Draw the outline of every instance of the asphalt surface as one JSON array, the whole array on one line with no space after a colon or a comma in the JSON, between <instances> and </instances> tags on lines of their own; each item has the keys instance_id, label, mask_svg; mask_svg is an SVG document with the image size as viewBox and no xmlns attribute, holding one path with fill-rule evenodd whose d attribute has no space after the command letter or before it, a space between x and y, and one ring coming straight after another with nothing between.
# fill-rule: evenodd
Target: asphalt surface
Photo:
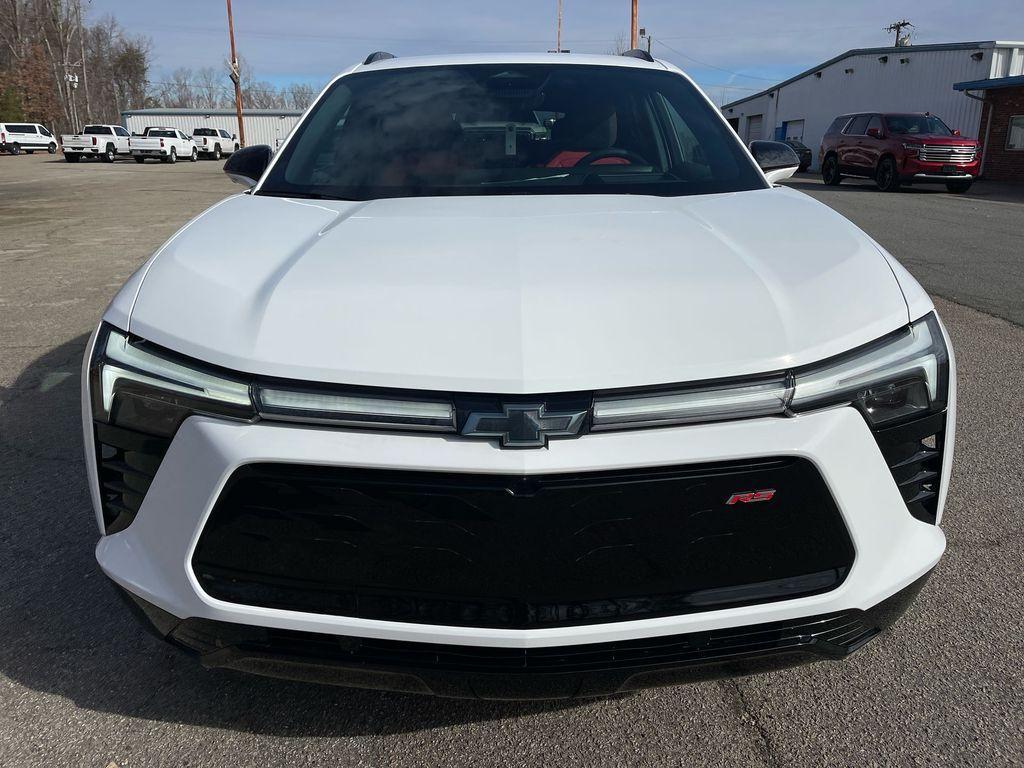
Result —
<instances>
[{"instance_id":1,"label":"asphalt surface","mask_svg":"<svg viewBox=\"0 0 1024 768\"><path fill-rule=\"evenodd\" d=\"M961 302L937 301L954 341L960 367L960 412L955 470L944 525L950 549L917 602L894 629L842 663L824 663L749 678L662 689L597 701L550 703L503 703L457 701L298 684L205 669L141 631L97 571L92 551L97 535L85 483L79 421L79 368L85 340L113 293L150 252L190 216L233 190L215 163L70 165L40 155L0 158L0 510L0 766L524 765L846 766L855 765L1022 765L1024 749L1024 606L1021 499L1024 495L1024 392L1020 384L1024 328L970 307L1022 321L1024 202L997 190L957 199L943 192L884 195L850 185L822 190L810 177L791 182L854 218L936 292Z\"/></svg>"}]
</instances>

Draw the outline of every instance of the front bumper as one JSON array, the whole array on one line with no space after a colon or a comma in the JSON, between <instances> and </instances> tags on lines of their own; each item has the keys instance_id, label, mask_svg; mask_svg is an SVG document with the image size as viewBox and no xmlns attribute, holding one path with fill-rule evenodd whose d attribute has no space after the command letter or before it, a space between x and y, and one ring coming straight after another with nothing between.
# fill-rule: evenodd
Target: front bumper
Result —
<instances>
[{"instance_id":1,"label":"front bumper","mask_svg":"<svg viewBox=\"0 0 1024 768\"><path fill-rule=\"evenodd\" d=\"M123 588L172 616L292 631L405 642L522 649L630 641L788 621L873 607L920 578L937 563L946 542L939 527L912 518L873 436L858 412L846 406L801 416L615 433L595 433L573 440L553 441L546 450L504 451L489 443L436 435L386 434L263 423L241 424L194 416L183 424L163 460L135 520L126 530L101 538L96 554L103 571ZM409 471L529 476L687 465L786 456L806 459L817 469L834 498L856 553L842 585L823 593L750 605L648 618L530 629L394 621L248 605L216 599L205 592L192 567L196 546L224 486L239 467L258 462ZM92 489L97 493L95 456L89 462Z\"/></svg>"},{"instance_id":2,"label":"front bumper","mask_svg":"<svg viewBox=\"0 0 1024 768\"><path fill-rule=\"evenodd\" d=\"M909 157L904 160L903 166L900 171L901 180L922 183L928 182L971 181L978 177L981 163L979 156L974 162L966 164L960 163L953 163L945 164L937 162L923 162L913 158Z\"/></svg>"}]
</instances>

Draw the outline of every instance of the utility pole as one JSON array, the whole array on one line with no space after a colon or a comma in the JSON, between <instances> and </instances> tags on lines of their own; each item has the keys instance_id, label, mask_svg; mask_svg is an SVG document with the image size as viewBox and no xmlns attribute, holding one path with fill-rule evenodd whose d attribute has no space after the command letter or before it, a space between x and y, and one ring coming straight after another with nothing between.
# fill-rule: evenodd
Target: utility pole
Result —
<instances>
[{"instance_id":1,"label":"utility pole","mask_svg":"<svg viewBox=\"0 0 1024 768\"><path fill-rule=\"evenodd\" d=\"M901 43L901 33L904 28L914 27L914 25L906 19L901 19L901 20L894 22L884 30L895 35L894 47L900 47Z\"/></svg>"},{"instance_id":2,"label":"utility pole","mask_svg":"<svg viewBox=\"0 0 1024 768\"><path fill-rule=\"evenodd\" d=\"M91 123L93 119L91 111L91 105L88 85L87 68L87 58L85 46L85 39L83 33L83 27L81 5L81 0L77 0L77 9L79 33L79 38L81 50L82 84L84 92L87 121Z\"/></svg>"},{"instance_id":3,"label":"utility pole","mask_svg":"<svg viewBox=\"0 0 1024 768\"><path fill-rule=\"evenodd\" d=\"M246 147L243 117L242 95L240 85L240 73L234 38L231 0L226 0L231 54L230 69L230 77L234 84L236 109L238 126L239 143L241 147Z\"/></svg>"},{"instance_id":4,"label":"utility pole","mask_svg":"<svg viewBox=\"0 0 1024 768\"><path fill-rule=\"evenodd\" d=\"M557 15L556 38L556 53L562 53L561 41L561 37L563 14L563 0L557 0Z\"/></svg>"},{"instance_id":5,"label":"utility pole","mask_svg":"<svg viewBox=\"0 0 1024 768\"><path fill-rule=\"evenodd\" d=\"M631 16L630 39L630 49L634 49L638 48L638 0L632 0L631 5Z\"/></svg>"}]
</instances>

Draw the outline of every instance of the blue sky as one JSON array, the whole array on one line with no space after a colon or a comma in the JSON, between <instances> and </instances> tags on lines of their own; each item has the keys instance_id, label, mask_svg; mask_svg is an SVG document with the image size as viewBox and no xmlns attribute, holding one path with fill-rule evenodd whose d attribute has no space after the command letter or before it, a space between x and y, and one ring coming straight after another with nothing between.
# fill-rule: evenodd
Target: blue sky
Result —
<instances>
[{"instance_id":1,"label":"blue sky","mask_svg":"<svg viewBox=\"0 0 1024 768\"><path fill-rule=\"evenodd\" d=\"M752 93L850 48L885 45L892 39L882 28L902 15L917 23L912 40L917 43L999 39L1024 40L1023 0L932 0L925 4L860 0L853 2L795 0L716 2L688 2L684 0L640 0L640 23L654 35L654 54L686 69L719 103ZM233 0L238 50L254 68L256 77L279 85L299 80L321 86L336 72L378 48L400 55L453 52L546 50L554 47L556 0L289 0ZM220 66L227 56L226 17L223 0L144 0L84 0L91 20L112 13L129 32L148 36L153 44L155 79L180 66ZM628 35L629 0L564 0L563 46L578 52L605 53L613 49L617 35Z\"/></svg>"}]
</instances>

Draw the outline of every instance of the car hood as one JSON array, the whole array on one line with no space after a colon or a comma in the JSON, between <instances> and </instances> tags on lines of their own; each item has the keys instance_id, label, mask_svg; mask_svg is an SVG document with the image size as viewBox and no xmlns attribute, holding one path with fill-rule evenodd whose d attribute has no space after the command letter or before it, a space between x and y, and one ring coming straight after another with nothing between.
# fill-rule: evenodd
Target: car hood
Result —
<instances>
[{"instance_id":1,"label":"car hood","mask_svg":"<svg viewBox=\"0 0 1024 768\"><path fill-rule=\"evenodd\" d=\"M130 332L187 355L246 373L358 385L495 393L538 393L660 384L774 371L827 358L878 337L908 322L908 309L890 266L869 238L832 210L793 189L776 188L738 193L670 198L601 195L499 196L386 199L366 202L314 201L246 195L231 198L187 225L150 261L130 315Z\"/></svg>"},{"instance_id":2,"label":"car hood","mask_svg":"<svg viewBox=\"0 0 1024 768\"><path fill-rule=\"evenodd\" d=\"M893 133L892 136L908 141L919 143L925 143L937 145L953 145L957 146L970 145L977 145L978 139L960 136L950 136L939 134L905 134Z\"/></svg>"}]
</instances>

